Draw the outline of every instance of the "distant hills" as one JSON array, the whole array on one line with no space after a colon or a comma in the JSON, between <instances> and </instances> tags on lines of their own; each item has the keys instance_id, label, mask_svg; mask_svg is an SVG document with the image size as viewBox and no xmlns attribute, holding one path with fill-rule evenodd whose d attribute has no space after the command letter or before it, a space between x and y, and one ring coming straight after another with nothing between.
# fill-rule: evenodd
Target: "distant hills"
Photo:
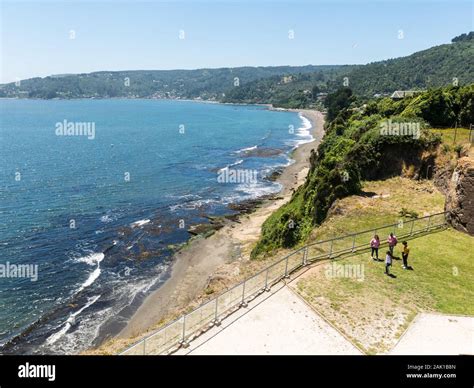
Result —
<instances>
[{"instance_id":1,"label":"distant hills","mask_svg":"<svg viewBox=\"0 0 474 388\"><path fill-rule=\"evenodd\" d=\"M323 92L332 92L344 86L351 88L354 93L359 96L371 97L378 94L384 95L391 94L394 90L423 89L446 86L455 84L464 85L474 83L474 32L453 38L452 43L433 47L413 54L409 56L381 61L359 66L340 66L332 72L326 72L322 77L317 73L313 73L295 76L293 82L285 84L275 77L245 84L239 89L235 88L229 91L223 101L228 102L270 102L280 106L297 108L306 107L317 100L317 94Z\"/></svg>"},{"instance_id":2,"label":"distant hills","mask_svg":"<svg viewBox=\"0 0 474 388\"><path fill-rule=\"evenodd\" d=\"M457 78L458 85L466 85L474 82L474 34L470 33L470 39L453 39L453 43L433 47L413 54L409 56L372 63L351 70L347 75L349 79L351 89L357 94L372 95L378 93L390 93L397 89L405 90L410 89L425 89L446 86L453 83Z\"/></svg>"},{"instance_id":3,"label":"distant hills","mask_svg":"<svg viewBox=\"0 0 474 388\"><path fill-rule=\"evenodd\" d=\"M104 71L85 74L68 74L23 80L19 83L11 83L0 85L0 97L18 97L50 99L55 98L110 98L114 97L143 98L178 98L212 100L221 100L226 91L258 79L276 76L280 77L297 73L302 74L331 72L340 66L309 66L246 67L190 70L162 70L150 71L146 70L130 71Z\"/></svg>"},{"instance_id":4,"label":"distant hills","mask_svg":"<svg viewBox=\"0 0 474 388\"><path fill-rule=\"evenodd\" d=\"M229 89L221 101L231 103L270 103L274 105L291 108L306 107L317 100L318 94L330 91L332 88L337 89L336 80L341 80L342 87L342 78L348 74L354 69L359 68L364 66L349 65L345 65L326 70L309 73L304 73L300 72L295 74L280 76L279 75L250 82L236 88Z\"/></svg>"},{"instance_id":5,"label":"distant hills","mask_svg":"<svg viewBox=\"0 0 474 388\"><path fill-rule=\"evenodd\" d=\"M104 71L85 74L69 74L24 80L19 83L11 83L0 85L0 97L39 98L45 99L60 98L151 98L196 99L238 103L271 103L277 106L298 108L312 106L322 94L334 91L343 86L349 86L356 95L370 97L377 94L387 94L399 89L422 89L451 85L456 81L461 85L474 83L474 32L454 37L451 43L433 47L413 54L409 56L381 61L363 65L247 67L190 70L122 71Z\"/></svg>"}]
</instances>

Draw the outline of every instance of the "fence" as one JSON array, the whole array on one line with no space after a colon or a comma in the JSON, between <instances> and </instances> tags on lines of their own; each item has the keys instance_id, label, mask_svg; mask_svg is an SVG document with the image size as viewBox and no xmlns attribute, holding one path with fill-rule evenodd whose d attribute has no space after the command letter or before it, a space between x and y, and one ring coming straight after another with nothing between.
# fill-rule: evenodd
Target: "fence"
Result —
<instances>
[{"instance_id":1,"label":"fence","mask_svg":"<svg viewBox=\"0 0 474 388\"><path fill-rule=\"evenodd\" d=\"M474 143L474 125L469 123L469 126L463 127L458 127L457 122L450 128L438 126L430 126L430 129L437 131L437 133L443 134L443 132L447 132L450 134L453 129L454 129L453 135L452 144L456 145L458 141L461 145L465 142ZM447 144L450 139L444 139ZM467 130L466 134L463 130Z\"/></svg>"},{"instance_id":2,"label":"fence","mask_svg":"<svg viewBox=\"0 0 474 388\"><path fill-rule=\"evenodd\" d=\"M375 233L385 237L394 232L398 239L406 238L441 227L445 225L447 211L427 216L363 231L309 244L293 252L211 300L175 320L123 351L120 355L141 355L162 354L177 346L185 345L201 332L215 325L219 325L221 320L240 307L246 306L247 302L265 291L269 291L272 286L296 270L314 261L334 258L343 254L349 253L368 248L369 242Z\"/></svg>"}]
</instances>

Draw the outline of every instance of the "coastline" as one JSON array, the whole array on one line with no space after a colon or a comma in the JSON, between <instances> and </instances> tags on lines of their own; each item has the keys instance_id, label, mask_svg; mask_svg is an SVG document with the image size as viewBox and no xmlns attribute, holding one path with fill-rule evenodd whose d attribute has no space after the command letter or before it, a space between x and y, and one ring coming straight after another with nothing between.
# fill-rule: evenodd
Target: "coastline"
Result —
<instances>
[{"instance_id":1,"label":"coastline","mask_svg":"<svg viewBox=\"0 0 474 388\"><path fill-rule=\"evenodd\" d=\"M97 350L109 353L116 351L117 345L137 339L166 321L185 310L189 305L202 299L212 282L217 282L241 275L239 268L242 263L249 262L251 249L259 238L262 224L274 211L290 200L293 192L304 183L309 169L309 161L311 150L316 149L322 139L324 119L320 111L297 109L277 109L299 113L311 123L309 130L314 138L311 142L301 144L294 149L291 156L293 162L284 168L276 180L282 187L281 191L274 196L266 199L250 214L240 214L236 220L226 222L224 226L209 237L198 236L174 255L170 276L161 286L146 297L122 330L114 337L100 345Z\"/></svg>"}]
</instances>

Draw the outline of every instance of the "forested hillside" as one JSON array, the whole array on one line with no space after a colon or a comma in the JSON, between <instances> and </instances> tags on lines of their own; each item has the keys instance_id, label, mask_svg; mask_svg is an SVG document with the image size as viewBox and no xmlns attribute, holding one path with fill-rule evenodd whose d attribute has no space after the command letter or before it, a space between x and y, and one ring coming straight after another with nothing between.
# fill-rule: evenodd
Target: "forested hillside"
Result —
<instances>
[{"instance_id":1,"label":"forested hillside","mask_svg":"<svg viewBox=\"0 0 474 388\"><path fill-rule=\"evenodd\" d=\"M0 97L41 98L45 99L60 98L108 98L112 97L147 98L199 99L235 103L269 103L277 106L291 108L302 108L311 106L318 102L321 94L338 90L342 85L350 87L355 95L371 97L375 94L389 94L396 90L417 89L421 90L455 84L464 85L474 83L474 32L453 38L452 43L434 47L413 54L409 56L371 63L366 65L246 67L211 69L154 71L122 71L110 72L106 71L83 74L60 75L41 78L34 78L15 83L0 85Z\"/></svg>"},{"instance_id":2,"label":"forested hillside","mask_svg":"<svg viewBox=\"0 0 474 388\"><path fill-rule=\"evenodd\" d=\"M106 71L83 74L62 75L24 80L19 83L12 83L0 85L0 97L46 98L104 98L117 97L140 98L179 98L213 100L220 100L226 91L258 79L272 77L276 75L281 76L297 73L302 74L317 72L325 73L338 67L336 66L309 66L295 67L288 66L266 67L245 67L212 69L152 71L122 71L110 72Z\"/></svg>"},{"instance_id":3,"label":"forested hillside","mask_svg":"<svg viewBox=\"0 0 474 388\"><path fill-rule=\"evenodd\" d=\"M344 66L323 75L318 73L301 76L296 75L285 84L279 77L255 81L230 90L223 100L227 102L272 103L277 106L292 108L305 108L317 101L317 92L333 92L343 86L349 86L355 95L366 97L371 97L377 94L383 95L390 94L396 90L407 90L414 89L419 90L456 84L461 85L469 84L474 82L474 32L453 38L452 43L430 48L413 54L409 56L376 62L360 66Z\"/></svg>"},{"instance_id":4,"label":"forested hillside","mask_svg":"<svg viewBox=\"0 0 474 388\"><path fill-rule=\"evenodd\" d=\"M350 70L357 66L341 66L325 71L320 71L312 73L300 73L287 76L275 76L250 82L228 90L222 101L230 103L268 103L278 107L293 108L307 107L318 100L318 94L328 92L328 85L335 85L335 80L347 74Z\"/></svg>"},{"instance_id":5,"label":"forested hillside","mask_svg":"<svg viewBox=\"0 0 474 388\"><path fill-rule=\"evenodd\" d=\"M362 67L355 68L347 74L349 85L355 94L360 95L372 96L377 93L391 93L395 90L422 89L445 86L453 84L465 85L474 82L474 35L470 34L471 39L457 40L453 43L438 46L404 57L368 64ZM335 81L335 85L341 85L344 80L340 77Z\"/></svg>"},{"instance_id":6,"label":"forested hillside","mask_svg":"<svg viewBox=\"0 0 474 388\"><path fill-rule=\"evenodd\" d=\"M453 126L457 124L466 126L470 123L474 123L474 84L464 87L449 87L429 90L413 97L395 101L389 98L371 100L364 104L357 104L352 95L347 89L342 89L327 98L329 102L328 111L331 115L332 119L326 123L326 133L316 153L312 153L310 170L305 183L294 194L291 200L271 215L264 223L262 229L262 237L251 254L255 257L281 247L291 247L304 240L315 226L324 221L331 206L336 200L353 194L360 193L362 181L387 178L402 175L417 178L431 161L440 143L440 137L428 129L432 126ZM387 123L413 128L419 128L419 132L385 131Z\"/></svg>"}]
</instances>

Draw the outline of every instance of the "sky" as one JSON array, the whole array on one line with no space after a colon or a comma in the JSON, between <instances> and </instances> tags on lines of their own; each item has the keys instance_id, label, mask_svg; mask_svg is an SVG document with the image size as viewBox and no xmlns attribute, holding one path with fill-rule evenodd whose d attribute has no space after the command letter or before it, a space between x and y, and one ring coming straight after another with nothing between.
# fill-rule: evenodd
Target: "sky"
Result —
<instances>
[{"instance_id":1,"label":"sky","mask_svg":"<svg viewBox=\"0 0 474 388\"><path fill-rule=\"evenodd\" d=\"M268 0L146 1L21 1L1 0L0 83L40 76L69 73L82 73L105 70L183 69L254 66L349 64L360 64L407 55L440 44L449 43L454 36L474 30L473 1L444 0L432 1L423 0L315 1Z\"/></svg>"}]
</instances>

